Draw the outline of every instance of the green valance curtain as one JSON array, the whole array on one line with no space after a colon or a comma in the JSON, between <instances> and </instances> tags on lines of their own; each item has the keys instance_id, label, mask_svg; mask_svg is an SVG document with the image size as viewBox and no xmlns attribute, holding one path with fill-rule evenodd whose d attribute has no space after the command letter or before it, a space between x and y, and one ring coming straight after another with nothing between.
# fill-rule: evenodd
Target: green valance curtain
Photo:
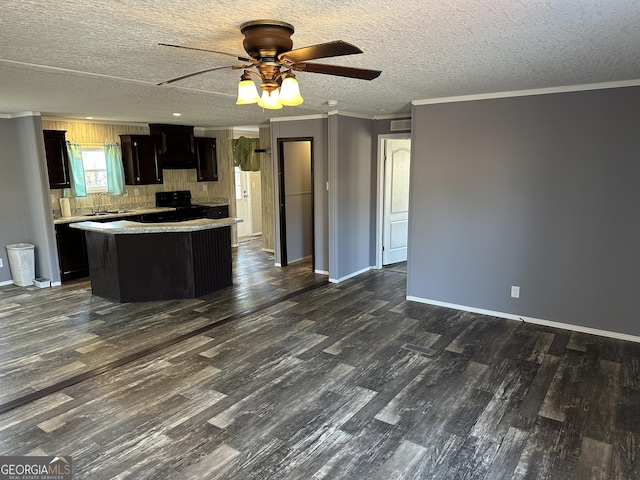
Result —
<instances>
[{"instance_id":1,"label":"green valance curtain","mask_svg":"<svg viewBox=\"0 0 640 480\"><path fill-rule=\"evenodd\" d=\"M122 164L120 147L118 143L105 143L103 146L106 162L107 182L107 193L114 195L120 195L125 193L125 185L123 164ZM76 197L86 197L87 194L82 153L83 144L75 142L67 141L67 147L69 158L69 164L71 184L71 196Z\"/></svg>"},{"instance_id":2,"label":"green valance curtain","mask_svg":"<svg viewBox=\"0 0 640 480\"><path fill-rule=\"evenodd\" d=\"M108 193L114 195L120 195L125 193L124 169L121 157L121 150L118 143L106 143L104 147L106 163L108 188Z\"/></svg>"},{"instance_id":3,"label":"green valance curtain","mask_svg":"<svg viewBox=\"0 0 640 480\"><path fill-rule=\"evenodd\" d=\"M255 154L255 149L259 148L259 138L247 138L242 136L237 139L233 140L232 144L233 150L234 166L238 166L242 171L260 171L260 159L259 155Z\"/></svg>"},{"instance_id":4,"label":"green valance curtain","mask_svg":"<svg viewBox=\"0 0 640 480\"><path fill-rule=\"evenodd\" d=\"M67 147L69 159L70 178L71 190L71 196L76 197L86 197L87 195L85 182L84 169L82 158L82 148L81 144L67 141Z\"/></svg>"}]
</instances>

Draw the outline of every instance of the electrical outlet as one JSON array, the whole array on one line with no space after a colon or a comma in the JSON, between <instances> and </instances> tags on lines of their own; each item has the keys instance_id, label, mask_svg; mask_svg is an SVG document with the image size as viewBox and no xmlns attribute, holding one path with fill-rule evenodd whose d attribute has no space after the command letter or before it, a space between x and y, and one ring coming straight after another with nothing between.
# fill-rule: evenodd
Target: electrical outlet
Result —
<instances>
[{"instance_id":1,"label":"electrical outlet","mask_svg":"<svg viewBox=\"0 0 640 480\"><path fill-rule=\"evenodd\" d=\"M520 294L520 287L518 286L511 286L511 297L514 298L519 298Z\"/></svg>"}]
</instances>

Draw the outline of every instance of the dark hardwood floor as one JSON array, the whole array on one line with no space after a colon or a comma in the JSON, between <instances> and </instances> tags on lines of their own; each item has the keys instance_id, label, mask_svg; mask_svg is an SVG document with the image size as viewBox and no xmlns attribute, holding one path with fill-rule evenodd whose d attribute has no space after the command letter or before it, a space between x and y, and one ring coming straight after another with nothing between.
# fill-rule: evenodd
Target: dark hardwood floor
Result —
<instances>
[{"instance_id":1,"label":"dark hardwood floor","mask_svg":"<svg viewBox=\"0 0 640 480\"><path fill-rule=\"evenodd\" d=\"M92 295L90 281L83 280L48 289L32 287L5 286L0 288L0 410L3 405L52 385L103 367L107 364L136 355L141 350L164 344L189 333L286 297L293 292L327 282L325 277L313 274L310 261L299 262L286 269L275 268L272 254L261 251L259 238L243 242L240 247L233 249L233 287L194 299L122 304Z\"/></svg>"},{"instance_id":2,"label":"dark hardwood floor","mask_svg":"<svg viewBox=\"0 0 640 480\"><path fill-rule=\"evenodd\" d=\"M125 317L130 324L139 320L155 333L140 337L139 345L169 329L174 337L183 332L179 319L192 326L241 312L232 320L82 381L0 415L0 455L71 455L77 479L562 479L638 479L640 449L640 345L632 343L424 305L406 301L406 274L395 269L375 270L338 284L322 285L295 296L300 280L286 278L281 269L265 269L275 287L251 283L252 273L239 268L247 278L238 281L241 299L233 295L226 301L245 305L249 298L274 299L279 295L292 294L244 315L241 307L218 304L214 296L191 303L156 302L133 309L92 299L85 286L63 287L67 315L55 290L23 293L33 296L44 316L83 316L86 329ZM81 340L88 330L80 328L65 333L90 347L95 337ZM22 323L11 314L2 290L2 319ZM24 306L22 322L37 324L37 313ZM108 353L96 353L103 362L114 358ZM47 341L36 347L47 351ZM97 345L95 351L110 351Z\"/></svg>"}]
</instances>

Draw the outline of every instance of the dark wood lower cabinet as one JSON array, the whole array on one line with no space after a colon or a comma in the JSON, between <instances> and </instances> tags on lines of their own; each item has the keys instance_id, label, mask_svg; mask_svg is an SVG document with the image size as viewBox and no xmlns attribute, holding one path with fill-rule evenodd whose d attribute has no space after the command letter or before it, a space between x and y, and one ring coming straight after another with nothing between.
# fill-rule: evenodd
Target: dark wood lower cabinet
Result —
<instances>
[{"instance_id":1,"label":"dark wood lower cabinet","mask_svg":"<svg viewBox=\"0 0 640 480\"><path fill-rule=\"evenodd\" d=\"M213 206L209 207L207 214L207 218L216 219L229 218L229 205L219 205L217 206Z\"/></svg>"},{"instance_id":2,"label":"dark wood lower cabinet","mask_svg":"<svg viewBox=\"0 0 640 480\"><path fill-rule=\"evenodd\" d=\"M89 270L88 257L84 231L71 228L69 223L55 224L56 239L61 280L63 283L69 281L87 277L89 276ZM119 220L123 220L140 221L140 216L138 215L119 218L97 219L91 220L101 222Z\"/></svg>"},{"instance_id":3,"label":"dark wood lower cabinet","mask_svg":"<svg viewBox=\"0 0 640 480\"><path fill-rule=\"evenodd\" d=\"M63 282L80 278L87 277L89 274L88 260L84 232L79 230L70 228L70 224L55 224L57 248L58 246L58 256L61 280Z\"/></svg>"}]
</instances>

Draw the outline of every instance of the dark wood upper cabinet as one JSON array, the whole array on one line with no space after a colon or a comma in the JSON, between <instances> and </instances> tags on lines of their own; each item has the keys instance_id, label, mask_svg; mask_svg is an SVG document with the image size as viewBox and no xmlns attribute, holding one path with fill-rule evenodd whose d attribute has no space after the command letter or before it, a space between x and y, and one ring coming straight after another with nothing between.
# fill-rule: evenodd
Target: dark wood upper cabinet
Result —
<instances>
[{"instance_id":1,"label":"dark wood upper cabinet","mask_svg":"<svg viewBox=\"0 0 640 480\"><path fill-rule=\"evenodd\" d=\"M158 137L158 154L162 164L162 168L169 169L177 169L196 168L196 150L194 136L194 128L190 126L163 124L149 124L150 135Z\"/></svg>"},{"instance_id":2,"label":"dark wood upper cabinet","mask_svg":"<svg viewBox=\"0 0 640 480\"><path fill-rule=\"evenodd\" d=\"M149 135L120 135L121 143L122 158L125 175L125 184L130 185L159 184L163 183L162 162L158 154L157 138Z\"/></svg>"},{"instance_id":3,"label":"dark wood upper cabinet","mask_svg":"<svg viewBox=\"0 0 640 480\"><path fill-rule=\"evenodd\" d=\"M198 182L207 181L217 181L218 179L217 157L216 146L216 139L214 138L195 137L196 155L196 173Z\"/></svg>"},{"instance_id":4,"label":"dark wood upper cabinet","mask_svg":"<svg viewBox=\"0 0 640 480\"><path fill-rule=\"evenodd\" d=\"M66 131L50 130L43 130L46 158L50 189L70 188L70 183L69 162L65 136Z\"/></svg>"}]
</instances>

